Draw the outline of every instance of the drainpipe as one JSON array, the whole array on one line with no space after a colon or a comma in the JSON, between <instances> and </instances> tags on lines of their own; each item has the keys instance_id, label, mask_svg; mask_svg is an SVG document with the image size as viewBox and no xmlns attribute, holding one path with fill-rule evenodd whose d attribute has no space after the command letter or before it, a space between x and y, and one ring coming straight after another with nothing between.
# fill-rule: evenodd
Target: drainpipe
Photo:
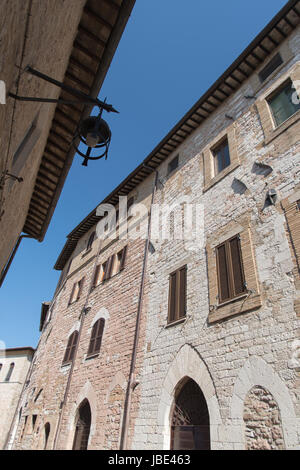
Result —
<instances>
[{"instance_id":1,"label":"drainpipe","mask_svg":"<svg viewBox=\"0 0 300 470\"><path fill-rule=\"evenodd\" d=\"M120 450L126 450L127 448L129 424L130 413L132 392L137 383L135 379L135 368L136 362L138 341L139 341L142 306L143 302L144 286L145 275L146 271L149 247L151 231L151 223L152 209L154 198L155 190L157 186L158 176L158 171L144 164L144 167L156 171L152 193L150 209L148 221L148 230L147 237L145 242L144 255L141 278L136 323L135 333L132 354L129 377L127 387L125 400L120 443Z\"/></svg>"},{"instance_id":2,"label":"drainpipe","mask_svg":"<svg viewBox=\"0 0 300 470\"><path fill-rule=\"evenodd\" d=\"M29 235L20 235L14 248L11 254L7 263L1 273L0 280L0 287L1 287L3 283L11 264L14 258L18 248L23 238L35 238Z\"/></svg>"}]
</instances>

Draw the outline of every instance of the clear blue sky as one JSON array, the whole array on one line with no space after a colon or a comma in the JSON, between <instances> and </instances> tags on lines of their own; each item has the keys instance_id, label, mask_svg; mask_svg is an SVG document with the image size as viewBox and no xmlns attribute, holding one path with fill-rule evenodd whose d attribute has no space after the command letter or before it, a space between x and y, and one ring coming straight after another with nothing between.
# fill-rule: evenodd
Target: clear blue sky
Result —
<instances>
[{"instance_id":1,"label":"clear blue sky","mask_svg":"<svg viewBox=\"0 0 300 470\"><path fill-rule=\"evenodd\" d=\"M38 341L41 303L52 298L60 272L53 270L53 266L65 242L67 234L144 159L176 123L237 57L285 4L286 0L225 0L206 1L202 0L137 0L100 94L100 98L108 97L107 101L115 106L121 113L116 115L108 114L104 116L112 129L112 140L108 161L89 162L88 168L81 166L82 160L79 156L75 158L43 244L33 240L23 240L0 292L0 341L4 341L7 347L36 346Z\"/></svg>"}]
</instances>

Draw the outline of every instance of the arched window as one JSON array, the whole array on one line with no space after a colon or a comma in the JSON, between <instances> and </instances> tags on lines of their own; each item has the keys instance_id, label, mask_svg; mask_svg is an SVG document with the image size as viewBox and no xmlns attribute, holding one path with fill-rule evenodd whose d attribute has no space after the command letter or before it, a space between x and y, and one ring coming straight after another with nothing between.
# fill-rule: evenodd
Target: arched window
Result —
<instances>
[{"instance_id":1,"label":"arched window","mask_svg":"<svg viewBox=\"0 0 300 470\"><path fill-rule=\"evenodd\" d=\"M176 450L191 450L195 449L204 450L210 450L209 414L205 398L200 388L192 379L188 379L176 394L171 423L171 449Z\"/></svg>"},{"instance_id":2,"label":"arched window","mask_svg":"<svg viewBox=\"0 0 300 470\"><path fill-rule=\"evenodd\" d=\"M50 432L50 424L51 423L47 422L44 427L44 441L45 439L44 446L44 450L48 449L47 448L48 441Z\"/></svg>"},{"instance_id":3,"label":"arched window","mask_svg":"<svg viewBox=\"0 0 300 470\"><path fill-rule=\"evenodd\" d=\"M73 360L77 343L78 339L78 331L74 331L69 338L63 361L63 365L64 364L71 362Z\"/></svg>"},{"instance_id":4,"label":"arched window","mask_svg":"<svg viewBox=\"0 0 300 470\"><path fill-rule=\"evenodd\" d=\"M16 364L12 363L11 362L10 367L5 379L5 382L9 382L15 365Z\"/></svg>"},{"instance_id":5,"label":"arched window","mask_svg":"<svg viewBox=\"0 0 300 470\"><path fill-rule=\"evenodd\" d=\"M95 236L96 232L94 230L90 236L87 243L86 251L88 251L92 246Z\"/></svg>"},{"instance_id":6,"label":"arched window","mask_svg":"<svg viewBox=\"0 0 300 470\"><path fill-rule=\"evenodd\" d=\"M80 406L78 411L76 425L76 429L73 444L73 450L85 450L87 449L91 423L91 411L90 406L88 400L84 400Z\"/></svg>"},{"instance_id":7,"label":"arched window","mask_svg":"<svg viewBox=\"0 0 300 470\"><path fill-rule=\"evenodd\" d=\"M99 353L101 345L103 333L105 322L104 318L100 318L93 326L90 341L88 351L88 356L94 355Z\"/></svg>"}]
</instances>

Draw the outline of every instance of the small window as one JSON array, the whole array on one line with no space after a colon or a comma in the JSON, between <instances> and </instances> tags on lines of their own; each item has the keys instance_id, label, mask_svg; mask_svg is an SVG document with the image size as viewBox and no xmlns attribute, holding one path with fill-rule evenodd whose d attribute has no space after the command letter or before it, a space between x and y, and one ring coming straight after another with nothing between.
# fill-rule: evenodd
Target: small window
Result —
<instances>
[{"instance_id":1,"label":"small window","mask_svg":"<svg viewBox=\"0 0 300 470\"><path fill-rule=\"evenodd\" d=\"M170 274L169 282L169 294L168 323L172 323L185 317L186 313L186 277L187 267L185 266Z\"/></svg>"},{"instance_id":2,"label":"small window","mask_svg":"<svg viewBox=\"0 0 300 470\"><path fill-rule=\"evenodd\" d=\"M215 174L217 174L224 170L225 168L229 166L231 162L230 159L228 140L226 139L219 145L214 149L213 148L214 162Z\"/></svg>"},{"instance_id":3,"label":"small window","mask_svg":"<svg viewBox=\"0 0 300 470\"><path fill-rule=\"evenodd\" d=\"M43 390L44 389L40 389L35 398L34 397L34 402L36 402L40 396Z\"/></svg>"},{"instance_id":4,"label":"small window","mask_svg":"<svg viewBox=\"0 0 300 470\"><path fill-rule=\"evenodd\" d=\"M278 52L269 62L259 73L259 78L262 84L283 62L281 55Z\"/></svg>"},{"instance_id":5,"label":"small window","mask_svg":"<svg viewBox=\"0 0 300 470\"><path fill-rule=\"evenodd\" d=\"M84 279L83 277L81 280L75 283L74 283L72 291L69 302L69 304L71 304L79 300L79 299L81 295Z\"/></svg>"},{"instance_id":6,"label":"small window","mask_svg":"<svg viewBox=\"0 0 300 470\"><path fill-rule=\"evenodd\" d=\"M129 214L131 208L134 204L134 197L132 197L128 199L127 204L127 218L129 219L133 217L133 215Z\"/></svg>"},{"instance_id":7,"label":"small window","mask_svg":"<svg viewBox=\"0 0 300 470\"><path fill-rule=\"evenodd\" d=\"M296 203L297 210L300 211L300 200L297 200ZM1 371L1 367L0 369Z\"/></svg>"},{"instance_id":8,"label":"small window","mask_svg":"<svg viewBox=\"0 0 300 470\"><path fill-rule=\"evenodd\" d=\"M113 261L111 275L112 276L118 273L122 270L124 269L125 261L126 256L127 246L126 246L114 256Z\"/></svg>"},{"instance_id":9,"label":"small window","mask_svg":"<svg viewBox=\"0 0 300 470\"><path fill-rule=\"evenodd\" d=\"M99 353L101 345L105 321L102 317L93 326L90 341L88 351L88 356L94 355Z\"/></svg>"},{"instance_id":10,"label":"small window","mask_svg":"<svg viewBox=\"0 0 300 470\"><path fill-rule=\"evenodd\" d=\"M38 416L34 414L33 416L32 414L32 427L33 431L34 431L36 423L37 417Z\"/></svg>"},{"instance_id":11,"label":"small window","mask_svg":"<svg viewBox=\"0 0 300 470\"><path fill-rule=\"evenodd\" d=\"M172 172L178 167L179 159L179 155L178 155L170 161L168 165L168 175Z\"/></svg>"},{"instance_id":12,"label":"small window","mask_svg":"<svg viewBox=\"0 0 300 470\"><path fill-rule=\"evenodd\" d=\"M9 369L9 370L6 376L5 381L5 382L9 382L11 378L13 370L14 370L15 364L13 363L11 363Z\"/></svg>"},{"instance_id":13,"label":"small window","mask_svg":"<svg viewBox=\"0 0 300 470\"><path fill-rule=\"evenodd\" d=\"M288 80L284 85L279 88L268 100L268 102L272 112L276 126L278 126L281 124L298 111L300 108L299 98L291 80Z\"/></svg>"},{"instance_id":14,"label":"small window","mask_svg":"<svg viewBox=\"0 0 300 470\"><path fill-rule=\"evenodd\" d=\"M0 372L2 368L2 363L0 363Z\"/></svg>"},{"instance_id":15,"label":"small window","mask_svg":"<svg viewBox=\"0 0 300 470\"><path fill-rule=\"evenodd\" d=\"M63 364L66 364L73 361L74 356L78 339L78 331L74 331L69 338L63 361Z\"/></svg>"},{"instance_id":16,"label":"small window","mask_svg":"<svg viewBox=\"0 0 300 470\"><path fill-rule=\"evenodd\" d=\"M50 432L50 424L49 422L45 424L44 431L44 450L48 449L47 448L48 441Z\"/></svg>"},{"instance_id":17,"label":"small window","mask_svg":"<svg viewBox=\"0 0 300 470\"><path fill-rule=\"evenodd\" d=\"M87 243L86 251L90 250L92 247L93 242L95 237L96 232L94 230L90 236Z\"/></svg>"},{"instance_id":18,"label":"small window","mask_svg":"<svg viewBox=\"0 0 300 470\"><path fill-rule=\"evenodd\" d=\"M245 284L244 270L243 269L239 235L235 236L220 245L216 248L217 264L218 287L219 295L219 303L225 302L241 295L246 291Z\"/></svg>"}]
</instances>

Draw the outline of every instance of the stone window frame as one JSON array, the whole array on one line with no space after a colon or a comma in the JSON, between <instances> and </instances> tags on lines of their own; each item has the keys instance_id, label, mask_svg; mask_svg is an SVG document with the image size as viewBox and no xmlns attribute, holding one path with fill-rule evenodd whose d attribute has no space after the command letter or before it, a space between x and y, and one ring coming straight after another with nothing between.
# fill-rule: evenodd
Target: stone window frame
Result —
<instances>
[{"instance_id":1,"label":"stone window frame","mask_svg":"<svg viewBox=\"0 0 300 470\"><path fill-rule=\"evenodd\" d=\"M237 145L235 133L235 124L232 124L220 133L204 148L203 152L204 174L204 185L203 192L205 192L225 177L234 170L240 165L240 161L237 150ZM215 171L215 159L214 150L227 139L229 148L230 160L230 164L226 167L220 172L216 174Z\"/></svg>"},{"instance_id":2,"label":"stone window frame","mask_svg":"<svg viewBox=\"0 0 300 470\"><path fill-rule=\"evenodd\" d=\"M258 309L262 304L262 298L260 292L252 238L250 216L244 216L230 223L207 237L207 243L206 247L208 275L209 297L209 313L208 318L209 324L232 316ZM247 288L246 292L237 297L222 303L218 303L218 294L217 257L216 248L225 241L237 235L240 235L240 243L245 282Z\"/></svg>"},{"instance_id":3,"label":"stone window frame","mask_svg":"<svg viewBox=\"0 0 300 470\"><path fill-rule=\"evenodd\" d=\"M299 237L300 229L300 214L299 210L300 192L300 184L295 187L295 188L292 194L287 197L281 201L281 208L283 213L285 217L287 236L294 267L293 269L293 273L295 281L295 286L297 294L294 299L294 309L296 313L297 317L300 317L300 241Z\"/></svg>"},{"instance_id":4,"label":"stone window frame","mask_svg":"<svg viewBox=\"0 0 300 470\"><path fill-rule=\"evenodd\" d=\"M300 81L300 64L298 63L273 83L271 87L268 88L256 102L256 105L265 137L264 144L267 145L273 140L289 128L300 120L300 109L277 127L271 108L269 104L269 101L276 92L289 80L294 84ZM299 87L297 87L298 92L299 94ZM296 86L295 91L296 93Z\"/></svg>"}]
</instances>

